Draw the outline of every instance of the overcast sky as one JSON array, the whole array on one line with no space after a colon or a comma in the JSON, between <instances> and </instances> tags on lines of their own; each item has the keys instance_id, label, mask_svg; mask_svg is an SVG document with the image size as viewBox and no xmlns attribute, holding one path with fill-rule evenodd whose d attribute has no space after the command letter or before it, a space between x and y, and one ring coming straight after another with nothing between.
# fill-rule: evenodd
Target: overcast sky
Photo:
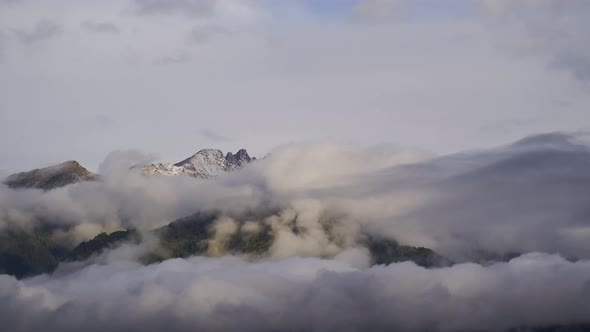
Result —
<instances>
[{"instance_id":1,"label":"overcast sky","mask_svg":"<svg viewBox=\"0 0 590 332\"><path fill-rule=\"evenodd\" d=\"M51 0L0 0L0 172L11 172L76 159L93 171L111 150L134 149L158 155L160 160L176 162L207 146L227 151L245 147L253 155L262 156L279 144L303 141L342 141L369 145L387 143L439 154L502 144L536 132L587 130L590 119L590 1L580 0L354 0Z\"/></svg>"}]
</instances>

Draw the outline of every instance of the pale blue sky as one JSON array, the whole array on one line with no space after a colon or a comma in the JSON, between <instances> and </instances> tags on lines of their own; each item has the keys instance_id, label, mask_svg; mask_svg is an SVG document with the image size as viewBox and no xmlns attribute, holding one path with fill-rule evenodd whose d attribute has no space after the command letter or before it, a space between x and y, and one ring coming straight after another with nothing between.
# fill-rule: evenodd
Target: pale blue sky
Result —
<instances>
[{"instance_id":1,"label":"pale blue sky","mask_svg":"<svg viewBox=\"0 0 590 332\"><path fill-rule=\"evenodd\" d=\"M477 1L470 0L432 1L418 0L408 1L409 14L407 18L411 20L419 21L424 20L440 20L451 19L463 16L477 8ZM282 13L285 8L290 6L294 3L307 9L309 13L319 18L328 19L337 19L347 18L355 8L361 4L364 0L269 0L265 0L270 8L274 9L278 13Z\"/></svg>"}]
</instances>

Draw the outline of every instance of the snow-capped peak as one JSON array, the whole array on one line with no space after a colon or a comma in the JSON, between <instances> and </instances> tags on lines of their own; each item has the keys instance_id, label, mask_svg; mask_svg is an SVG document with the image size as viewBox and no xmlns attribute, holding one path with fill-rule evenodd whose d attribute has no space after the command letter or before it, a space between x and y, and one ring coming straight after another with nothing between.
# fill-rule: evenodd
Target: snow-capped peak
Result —
<instances>
[{"instance_id":1,"label":"snow-capped peak","mask_svg":"<svg viewBox=\"0 0 590 332\"><path fill-rule=\"evenodd\" d=\"M143 168L143 175L150 175L159 174L172 176L176 175L185 174L195 177L202 178L210 178L242 167L246 164L255 159L250 157L245 149L241 149L235 154L228 152L225 158L222 151L217 149L202 149L190 157L175 164L163 163L148 165Z\"/></svg>"}]
</instances>

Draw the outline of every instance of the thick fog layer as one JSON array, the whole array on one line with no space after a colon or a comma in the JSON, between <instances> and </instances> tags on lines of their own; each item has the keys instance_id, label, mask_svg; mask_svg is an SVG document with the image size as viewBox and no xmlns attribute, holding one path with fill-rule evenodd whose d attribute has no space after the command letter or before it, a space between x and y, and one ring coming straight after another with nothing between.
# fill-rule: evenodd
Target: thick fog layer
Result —
<instances>
[{"instance_id":1,"label":"thick fog layer","mask_svg":"<svg viewBox=\"0 0 590 332\"><path fill-rule=\"evenodd\" d=\"M590 272L590 261L571 263L557 256L529 254L507 262L484 267L476 264L462 264L440 269L425 269L408 262L359 270L350 266L349 259L323 260L315 258L292 258L274 262L248 263L233 257L176 259L145 267L122 261L101 265L92 265L74 272L63 272L21 281L0 275L0 318L6 331L130 331L192 331L196 330L283 331L486 331L531 326L570 325L586 322L590 314L588 276Z\"/></svg>"}]
</instances>

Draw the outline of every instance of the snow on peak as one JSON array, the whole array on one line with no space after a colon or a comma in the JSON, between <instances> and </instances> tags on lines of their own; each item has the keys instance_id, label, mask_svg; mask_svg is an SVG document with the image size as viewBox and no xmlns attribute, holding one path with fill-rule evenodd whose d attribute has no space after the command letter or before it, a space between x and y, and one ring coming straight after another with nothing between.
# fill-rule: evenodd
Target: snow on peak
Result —
<instances>
[{"instance_id":1,"label":"snow on peak","mask_svg":"<svg viewBox=\"0 0 590 332\"><path fill-rule=\"evenodd\" d=\"M159 174L173 176L184 174L199 178L208 178L217 176L242 167L250 161L256 159L250 157L245 149L241 149L235 154L228 152L225 158L222 151L217 149L202 149L190 157L175 164L165 163L161 163L148 165L143 168L143 175L149 175Z\"/></svg>"}]
</instances>

